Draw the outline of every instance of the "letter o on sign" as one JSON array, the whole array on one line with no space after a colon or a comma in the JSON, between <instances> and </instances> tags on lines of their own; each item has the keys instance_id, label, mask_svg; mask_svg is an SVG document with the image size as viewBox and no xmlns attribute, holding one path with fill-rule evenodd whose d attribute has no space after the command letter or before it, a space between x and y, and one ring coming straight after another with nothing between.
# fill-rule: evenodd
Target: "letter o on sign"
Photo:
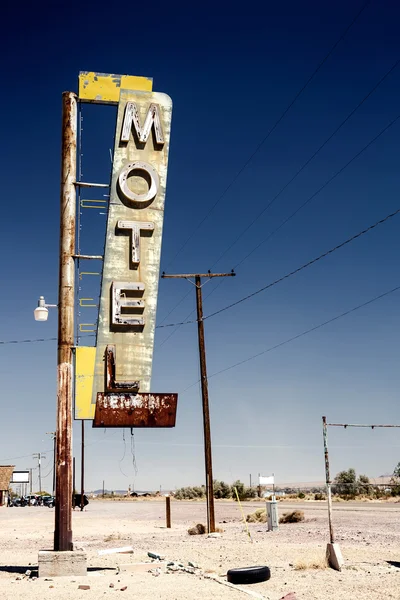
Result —
<instances>
[{"instance_id":1,"label":"letter o on sign","mask_svg":"<svg viewBox=\"0 0 400 600\"><path fill-rule=\"evenodd\" d=\"M122 194L126 199L132 202L143 205L151 203L157 194L159 187L159 178L157 173L151 165L145 162L139 161L135 161L124 166L119 175L118 180L119 187ZM128 177L135 171L140 173L144 177L149 180L149 188L146 193L138 194L132 191L127 184Z\"/></svg>"}]
</instances>

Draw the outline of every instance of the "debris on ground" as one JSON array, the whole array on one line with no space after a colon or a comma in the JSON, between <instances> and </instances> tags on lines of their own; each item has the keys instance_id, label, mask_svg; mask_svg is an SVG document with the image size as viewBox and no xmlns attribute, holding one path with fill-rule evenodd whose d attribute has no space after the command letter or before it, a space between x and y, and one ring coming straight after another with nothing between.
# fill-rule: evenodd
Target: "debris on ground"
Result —
<instances>
[{"instance_id":1,"label":"debris on ground","mask_svg":"<svg viewBox=\"0 0 400 600\"><path fill-rule=\"evenodd\" d=\"M200 523L195 526L191 528L188 529L188 534L191 535L202 535L206 533L206 527L202 524Z\"/></svg>"},{"instance_id":2,"label":"debris on ground","mask_svg":"<svg viewBox=\"0 0 400 600\"><path fill-rule=\"evenodd\" d=\"M83 590L90 590L90 586L88 585L80 585L79 584L78 589Z\"/></svg>"},{"instance_id":3,"label":"debris on ground","mask_svg":"<svg viewBox=\"0 0 400 600\"><path fill-rule=\"evenodd\" d=\"M209 533L207 537L210 538L222 538L221 533L217 532L212 532L210 533Z\"/></svg>"},{"instance_id":4,"label":"debris on ground","mask_svg":"<svg viewBox=\"0 0 400 600\"><path fill-rule=\"evenodd\" d=\"M149 557L156 560L164 560L165 558L165 556L157 553L151 552L149 552L147 553L148 557Z\"/></svg>"},{"instance_id":5,"label":"debris on ground","mask_svg":"<svg viewBox=\"0 0 400 600\"><path fill-rule=\"evenodd\" d=\"M297 600L295 593L291 592L290 593L281 598L280 600Z\"/></svg>"},{"instance_id":6,"label":"debris on ground","mask_svg":"<svg viewBox=\"0 0 400 600\"><path fill-rule=\"evenodd\" d=\"M98 553L100 555L104 555L118 553L124 554L133 553L134 551L132 546L127 546L125 547L118 548L99 550Z\"/></svg>"},{"instance_id":7,"label":"debris on ground","mask_svg":"<svg viewBox=\"0 0 400 600\"><path fill-rule=\"evenodd\" d=\"M285 513L280 517L279 522L280 523L293 523L300 522L305 520L304 513L303 511L299 510L289 512Z\"/></svg>"}]
</instances>

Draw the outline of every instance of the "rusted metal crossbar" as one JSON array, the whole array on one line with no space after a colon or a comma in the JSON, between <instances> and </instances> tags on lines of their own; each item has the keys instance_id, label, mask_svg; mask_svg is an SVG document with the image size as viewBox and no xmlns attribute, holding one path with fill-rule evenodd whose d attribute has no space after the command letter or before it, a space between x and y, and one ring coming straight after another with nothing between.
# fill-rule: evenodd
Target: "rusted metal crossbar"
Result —
<instances>
[{"instance_id":1,"label":"rusted metal crossbar","mask_svg":"<svg viewBox=\"0 0 400 600\"><path fill-rule=\"evenodd\" d=\"M326 423L327 426L334 427L341 427L348 428L346 427L365 428L369 428L373 429L378 428L400 428L400 425L382 424L374 424L370 425L366 424L346 424L330 423Z\"/></svg>"}]
</instances>

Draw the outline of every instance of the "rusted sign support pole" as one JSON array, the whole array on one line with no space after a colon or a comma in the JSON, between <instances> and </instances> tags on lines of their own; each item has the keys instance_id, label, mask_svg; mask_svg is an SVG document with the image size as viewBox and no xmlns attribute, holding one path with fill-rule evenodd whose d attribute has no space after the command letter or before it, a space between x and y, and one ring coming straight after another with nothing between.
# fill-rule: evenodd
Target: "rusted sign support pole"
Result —
<instances>
[{"instance_id":1,"label":"rusted sign support pole","mask_svg":"<svg viewBox=\"0 0 400 600\"><path fill-rule=\"evenodd\" d=\"M54 550L59 551L69 551L73 549L72 538L72 422L74 322L74 283L75 269L74 264L75 242L76 202L75 186L76 176L77 115L77 101L75 93L63 92L62 126L62 155L61 178L60 217L59 296L58 303L58 355L57 378L57 420L56 443L56 492L55 515Z\"/></svg>"},{"instance_id":2,"label":"rusted sign support pole","mask_svg":"<svg viewBox=\"0 0 400 600\"><path fill-rule=\"evenodd\" d=\"M81 424L81 493L80 510L83 511L84 507L84 465L85 459L84 461L85 449L85 444L84 440L85 440L84 436L85 430L85 421L86 420L82 419Z\"/></svg>"},{"instance_id":3,"label":"rusted sign support pole","mask_svg":"<svg viewBox=\"0 0 400 600\"><path fill-rule=\"evenodd\" d=\"M166 498L166 526L167 528L171 528L171 506L170 501L171 499L169 495L167 495Z\"/></svg>"},{"instance_id":4,"label":"rusted sign support pole","mask_svg":"<svg viewBox=\"0 0 400 600\"><path fill-rule=\"evenodd\" d=\"M335 541L332 521L332 502L331 491L330 470L328 449L327 440L327 428L326 417L324 416L322 417L323 425L323 434L324 446L325 464L326 486L327 492L328 514L329 529L330 537L330 542L332 545Z\"/></svg>"},{"instance_id":5,"label":"rusted sign support pole","mask_svg":"<svg viewBox=\"0 0 400 600\"><path fill-rule=\"evenodd\" d=\"M208 532L215 532L215 516L214 507L213 484L212 459L211 436L209 406L208 385L206 362L206 357L203 314L202 303L202 288L201 279L206 278L236 276L233 270L229 273L220 273L167 275L163 273L161 278L184 278L189 280L194 277L196 292L197 320L198 326L198 338L200 362L203 415L204 443L205 459L206 491L207 513L207 524Z\"/></svg>"}]
</instances>

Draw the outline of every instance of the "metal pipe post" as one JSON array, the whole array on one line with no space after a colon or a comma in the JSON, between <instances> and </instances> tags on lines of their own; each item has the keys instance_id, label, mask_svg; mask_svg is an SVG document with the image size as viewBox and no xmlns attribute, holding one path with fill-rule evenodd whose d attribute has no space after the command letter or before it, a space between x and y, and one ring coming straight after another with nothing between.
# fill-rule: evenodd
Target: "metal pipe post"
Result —
<instances>
[{"instance_id":1,"label":"metal pipe post","mask_svg":"<svg viewBox=\"0 0 400 600\"><path fill-rule=\"evenodd\" d=\"M73 357L74 335L74 285L75 269L73 256L75 251L76 201L75 185L76 179L77 117L77 96L71 92L63 92L62 124L62 154L60 208L60 247L59 270L58 327L57 405L56 458L56 487L54 551L69 551L73 549L72 538L72 414L73 390Z\"/></svg>"},{"instance_id":2,"label":"metal pipe post","mask_svg":"<svg viewBox=\"0 0 400 600\"><path fill-rule=\"evenodd\" d=\"M198 337L200 360L201 382L203 413L204 441L205 453L206 490L207 508L207 522L208 532L215 532L215 518L214 507L213 484L212 461L211 440L208 388L208 384L206 364L204 329L202 302L202 295L201 278L197 274L195 278L198 331Z\"/></svg>"},{"instance_id":3,"label":"metal pipe post","mask_svg":"<svg viewBox=\"0 0 400 600\"><path fill-rule=\"evenodd\" d=\"M85 422L82 418L81 425L81 495L80 510L83 511L84 507L84 426Z\"/></svg>"},{"instance_id":4,"label":"metal pipe post","mask_svg":"<svg viewBox=\"0 0 400 600\"><path fill-rule=\"evenodd\" d=\"M41 469L41 453L38 453L38 469L39 487L39 492L41 496L42 488Z\"/></svg>"},{"instance_id":5,"label":"metal pipe post","mask_svg":"<svg viewBox=\"0 0 400 600\"><path fill-rule=\"evenodd\" d=\"M327 426L326 417L324 416L322 417L323 425L323 437L324 443L325 465L326 482L327 494L328 512L328 516L330 539L330 543L333 544L334 542L334 534L332 522L332 504L331 491L330 470L328 449L327 438Z\"/></svg>"},{"instance_id":6,"label":"metal pipe post","mask_svg":"<svg viewBox=\"0 0 400 600\"><path fill-rule=\"evenodd\" d=\"M52 491L54 497L55 495L56 483L56 435L54 431L53 440L53 476Z\"/></svg>"},{"instance_id":7,"label":"metal pipe post","mask_svg":"<svg viewBox=\"0 0 400 600\"><path fill-rule=\"evenodd\" d=\"M167 495L166 498L166 526L167 528L171 528L171 510L170 501L171 499L169 495Z\"/></svg>"}]
</instances>

